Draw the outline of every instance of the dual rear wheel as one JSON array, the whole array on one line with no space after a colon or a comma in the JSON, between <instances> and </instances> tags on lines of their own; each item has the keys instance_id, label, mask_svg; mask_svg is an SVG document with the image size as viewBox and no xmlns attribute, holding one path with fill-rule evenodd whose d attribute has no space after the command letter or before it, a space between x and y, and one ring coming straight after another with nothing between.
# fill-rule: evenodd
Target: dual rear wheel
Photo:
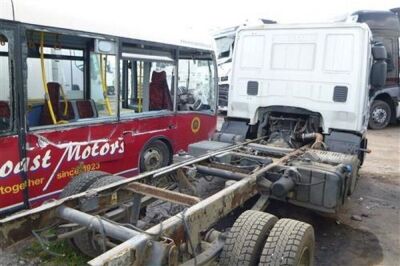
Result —
<instances>
[{"instance_id":1,"label":"dual rear wheel","mask_svg":"<svg viewBox=\"0 0 400 266\"><path fill-rule=\"evenodd\" d=\"M298 221L290 219L280 219L270 214L257 211L249 210L240 215L234 224L227 236L223 250L220 257L220 265L225 265L229 266L238 265L268 265L272 266L285 265L302 265L306 266L313 265L314 249L314 232L311 225Z\"/></svg>"}]
</instances>

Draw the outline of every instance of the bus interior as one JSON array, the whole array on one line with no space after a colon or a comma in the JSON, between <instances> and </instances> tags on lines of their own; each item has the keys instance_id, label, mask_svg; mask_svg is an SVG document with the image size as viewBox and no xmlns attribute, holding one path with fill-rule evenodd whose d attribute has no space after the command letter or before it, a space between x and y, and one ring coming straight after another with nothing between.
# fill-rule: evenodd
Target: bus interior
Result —
<instances>
[{"instance_id":1,"label":"bus interior","mask_svg":"<svg viewBox=\"0 0 400 266\"><path fill-rule=\"evenodd\" d=\"M43 28L25 24L26 30L21 42L24 81L23 100L12 102L18 93L11 93L13 85L9 54L16 48L8 44L8 39L14 37L5 30L0 30L0 74L2 87L0 91L0 133L11 131L14 126L12 122L16 114L15 109L23 102L24 106L27 128L39 128L94 121L134 117L140 114L168 111L198 111L215 112L215 66L212 52L170 45L104 36L98 36L66 30Z\"/></svg>"}]
</instances>

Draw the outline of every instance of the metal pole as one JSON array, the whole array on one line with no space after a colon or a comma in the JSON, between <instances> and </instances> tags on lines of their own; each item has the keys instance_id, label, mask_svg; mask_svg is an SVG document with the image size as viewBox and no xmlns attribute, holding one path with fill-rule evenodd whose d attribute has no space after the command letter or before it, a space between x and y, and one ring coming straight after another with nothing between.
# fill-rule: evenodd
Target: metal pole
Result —
<instances>
[{"instance_id":1,"label":"metal pole","mask_svg":"<svg viewBox=\"0 0 400 266\"><path fill-rule=\"evenodd\" d=\"M105 233L103 234L107 236L121 241L125 241L139 234L139 232L114 223L108 221L103 219L99 216L94 216L74 209L69 207L64 206L60 206L57 210L57 215L61 218L68 221L87 227L89 229L94 229L95 231Z\"/></svg>"}]
</instances>

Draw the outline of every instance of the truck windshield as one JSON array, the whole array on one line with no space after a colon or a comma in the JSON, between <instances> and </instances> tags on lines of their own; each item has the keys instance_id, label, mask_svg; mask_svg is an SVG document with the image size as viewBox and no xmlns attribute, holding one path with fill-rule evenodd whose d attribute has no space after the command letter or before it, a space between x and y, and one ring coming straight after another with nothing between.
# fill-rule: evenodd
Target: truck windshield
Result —
<instances>
[{"instance_id":1,"label":"truck windshield","mask_svg":"<svg viewBox=\"0 0 400 266\"><path fill-rule=\"evenodd\" d=\"M231 56L231 47L233 48L235 36L233 35L229 35L231 36L226 36L218 38L215 40L217 48L218 55L218 59L227 58Z\"/></svg>"}]
</instances>

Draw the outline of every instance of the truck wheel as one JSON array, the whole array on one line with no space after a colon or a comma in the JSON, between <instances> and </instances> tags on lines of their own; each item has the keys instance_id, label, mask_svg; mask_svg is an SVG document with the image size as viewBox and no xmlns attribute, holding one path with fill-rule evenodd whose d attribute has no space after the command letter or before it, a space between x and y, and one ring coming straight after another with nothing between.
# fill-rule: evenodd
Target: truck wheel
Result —
<instances>
[{"instance_id":1,"label":"truck wheel","mask_svg":"<svg viewBox=\"0 0 400 266\"><path fill-rule=\"evenodd\" d=\"M240 215L236 221L228 234L220 257L220 261L219 265L233 266L234 265L257 265L259 261L261 252L265 241L266 240L271 229L278 220L278 218L270 214L258 211L248 210Z\"/></svg>"},{"instance_id":2,"label":"truck wheel","mask_svg":"<svg viewBox=\"0 0 400 266\"><path fill-rule=\"evenodd\" d=\"M90 257L96 257L104 252L102 248L95 239L93 239L94 234L90 231L85 231L80 234L73 237L73 242L76 248L84 254ZM87 189L87 190L101 187L124 179L123 177L117 176L108 175L104 176L93 183Z\"/></svg>"},{"instance_id":3,"label":"truck wheel","mask_svg":"<svg viewBox=\"0 0 400 266\"><path fill-rule=\"evenodd\" d=\"M92 171L90 172L85 172L73 178L64 188L60 195L60 198L64 198L73 195L78 194L85 191L95 182L99 179L110 174L100 171Z\"/></svg>"},{"instance_id":4,"label":"truck wheel","mask_svg":"<svg viewBox=\"0 0 400 266\"><path fill-rule=\"evenodd\" d=\"M155 170L167 166L171 161L171 155L168 147L163 141L159 140L155 140L147 144L143 150L140 159L140 172L145 172Z\"/></svg>"},{"instance_id":5,"label":"truck wheel","mask_svg":"<svg viewBox=\"0 0 400 266\"><path fill-rule=\"evenodd\" d=\"M386 127L389 123L391 120L391 109L388 103L384 101L380 100L375 100L372 104L370 112L369 127L372 129L382 129Z\"/></svg>"},{"instance_id":6,"label":"truck wheel","mask_svg":"<svg viewBox=\"0 0 400 266\"><path fill-rule=\"evenodd\" d=\"M306 266L313 265L315 240L313 227L306 223L290 219L280 219L272 229L265 243L261 256L259 265L265 266L292 265Z\"/></svg>"}]
</instances>

